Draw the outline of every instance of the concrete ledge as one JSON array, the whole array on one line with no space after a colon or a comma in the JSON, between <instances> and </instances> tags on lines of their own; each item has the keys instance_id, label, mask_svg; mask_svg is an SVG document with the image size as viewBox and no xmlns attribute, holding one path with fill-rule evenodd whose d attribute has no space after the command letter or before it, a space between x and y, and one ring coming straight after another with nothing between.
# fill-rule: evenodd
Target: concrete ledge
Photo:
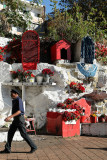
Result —
<instances>
[{"instance_id":1,"label":"concrete ledge","mask_svg":"<svg viewBox=\"0 0 107 160\"><path fill-rule=\"evenodd\" d=\"M7 141L7 136L8 130L3 129L5 130L3 131L2 129L2 132L0 128L0 142L4 142ZM14 137L13 136L13 141L23 141L23 138L21 136L19 131L16 131Z\"/></svg>"},{"instance_id":2,"label":"concrete ledge","mask_svg":"<svg viewBox=\"0 0 107 160\"><path fill-rule=\"evenodd\" d=\"M81 126L81 135L98 136L107 136L107 123L82 123Z\"/></svg>"}]
</instances>

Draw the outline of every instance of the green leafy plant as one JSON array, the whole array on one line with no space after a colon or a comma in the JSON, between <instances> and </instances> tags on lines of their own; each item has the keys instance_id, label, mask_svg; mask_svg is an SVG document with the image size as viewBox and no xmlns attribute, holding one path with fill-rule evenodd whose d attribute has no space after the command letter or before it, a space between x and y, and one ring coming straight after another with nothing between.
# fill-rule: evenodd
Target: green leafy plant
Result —
<instances>
[{"instance_id":1,"label":"green leafy plant","mask_svg":"<svg viewBox=\"0 0 107 160\"><path fill-rule=\"evenodd\" d=\"M76 43L84 37L88 35L87 34L94 39L98 40L99 39L103 39L105 35L106 30L105 30L104 26L106 26L106 20L102 13L97 13L97 9L91 8L86 17L85 18L85 13L82 12L82 8L76 3L72 6L71 10L73 11L69 12L70 8L67 12L66 5L63 11L62 13L56 6L57 2L58 1L55 1L51 0L53 8L53 15L50 15L48 16L49 20L47 28L48 28L48 32L47 36L52 38L52 39L57 41L63 38L64 38L73 43ZM100 24L99 21L99 16L100 18Z\"/></svg>"}]
</instances>

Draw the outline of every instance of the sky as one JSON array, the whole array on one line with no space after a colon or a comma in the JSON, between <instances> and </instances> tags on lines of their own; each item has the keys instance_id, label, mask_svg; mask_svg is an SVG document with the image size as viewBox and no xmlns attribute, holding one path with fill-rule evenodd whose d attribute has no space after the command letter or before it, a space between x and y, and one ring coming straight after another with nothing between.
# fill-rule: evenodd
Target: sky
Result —
<instances>
[{"instance_id":1,"label":"sky","mask_svg":"<svg viewBox=\"0 0 107 160\"><path fill-rule=\"evenodd\" d=\"M51 8L50 3L51 5L50 0L43 0L43 5L47 6L46 7L46 14L50 13L52 10L52 6ZM56 0L58 1L60 0ZM58 8L58 5L57 6Z\"/></svg>"},{"instance_id":2,"label":"sky","mask_svg":"<svg viewBox=\"0 0 107 160\"><path fill-rule=\"evenodd\" d=\"M51 5L50 0L43 0L43 3L42 4L46 6L46 14L50 13L52 10L52 6L51 8L50 3ZM56 0L59 2L61 0ZM31 0L29 0L29 1L30 1ZM58 5L57 6L58 8Z\"/></svg>"}]
</instances>

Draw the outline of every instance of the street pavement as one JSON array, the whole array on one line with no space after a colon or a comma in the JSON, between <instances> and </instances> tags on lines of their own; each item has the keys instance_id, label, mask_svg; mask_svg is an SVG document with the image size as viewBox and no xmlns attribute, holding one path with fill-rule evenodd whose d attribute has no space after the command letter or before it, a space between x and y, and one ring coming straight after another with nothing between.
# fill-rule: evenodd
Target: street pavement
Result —
<instances>
[{"instance_id":1,"label":"street pavement","mask_svg":"<svg viewBox=\"0 0 107 160\"><path fill-rule=\"evenodd\" d=\"M19 142L13 142L12 145L12 150L11 148L12 153L8 154L1 154L0 152L0 160L106 160L107 158L107 138L105 137L92 137L84 136L76 137L62 138L61 136L43 135L30 135L30 136L36 144L38 148L33 154L29 153L30 149L30 148L25 141ZM0 143L0 150L3 150L5 145L5 143Z\"/></svg>"}]
</instances>

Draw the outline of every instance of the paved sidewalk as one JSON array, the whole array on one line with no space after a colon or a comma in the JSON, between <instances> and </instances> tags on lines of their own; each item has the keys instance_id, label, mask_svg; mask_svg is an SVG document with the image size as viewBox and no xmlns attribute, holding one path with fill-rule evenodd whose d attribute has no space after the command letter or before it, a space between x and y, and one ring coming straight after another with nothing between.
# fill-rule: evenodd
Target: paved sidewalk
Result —
<instances>
[{"instance_id":1,"label":"paved sidewalk","mask_svg":"<svg viewBox=\"0 0 107 160\"><path fill-rule=\"evenodd\" d=\"M84 136L68 138L63 138L59 136L39 135L36 136L32 135L31 136L31 137L37 145L38 149L37 151L32 154L28 153L30 150L29 146L24 141L22 142L13 142L12 145L12 153L8 154L0 154L0 160L106 160L107 158L107 138L97 137L88 137ZM4 148L5 143L0 143L0 150L3 150Z\"/></svg>"}]
</instances>

